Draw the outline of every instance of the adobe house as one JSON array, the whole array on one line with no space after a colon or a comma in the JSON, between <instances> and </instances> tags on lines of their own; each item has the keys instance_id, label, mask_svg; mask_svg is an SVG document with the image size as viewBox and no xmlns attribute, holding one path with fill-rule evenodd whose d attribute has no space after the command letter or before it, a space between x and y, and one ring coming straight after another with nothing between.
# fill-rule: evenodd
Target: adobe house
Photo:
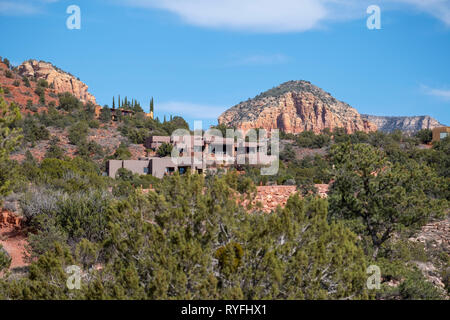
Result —
<instances>
[{"instance_id":1,"label":"adobe house","mask_svg":"<svg viewBox=\"0 0 450 320\"><path fill-rule=\"evenodd\" d=\"M111 109L111 116L113 121L117 121L118 120L118 116L119 114L123 116L132 115L133 115L136 113L132 110L120 108L118 109Z\"/></svg>"},{"instance_id":2,"label":"adobe house","mask_svg":"<svg viewBox=\"0 0 450 320\"><path fill-rule=\"evenodd\" d=\"M107 173L109 177L115 178L118 170L122 168L129 170L133 173L142 175L149 174L158 178L162 178L166 175L172 174L176 172L183 174L190 170L192 172L203 173L203 169L201 165L195 164L191 161L182 161L179 163L174 163L170 157L158 158L157 156L152 158L133 160L111 160L107 162Z\"/></svg>"},{"instance_id":3,"label":"adobe house","mask_svg":"<svg viewBox=\"0 0 450 320\"><path fill-rule=\"evenodd\" d=\"M450 127L437 127L432 130L432 142L440 141L441 140L449 136L450 136Z\"/></svg>"},{"instance_id":4,"label":"adobe house","mask_svg":"<svg viewBox=\"0 0 450 320\"><path fill-rule=\"evenodd\" d=\"M215 136L193 136L152 136L147 138L144 145L148 149L157 150L164 142L173 145L179 153L179 157L177 163L173 162L171 157L159 158L161 157L142 158L138 160L111 160L107 162L107 175L114 178L117 172L121 168L125 168L137 174L150 174L159 178L169 175L177 171L181 174L185 173L189 169L193 172L203 173L207 171L215 171L219 168L227 169L230 167L244 164L255 165L271 165L274 160L274 156L265 154L265 144L261 142L237 142L232 138L226 138Z\"/></svg>"},{"instance_id":5,"label":"adobe house","mask_svg":"<svg viewBox=\"0 0 450 320\"><path fill-rule=\"evenodd\" d=\"M145 148L147 149L151 149L155 151L164 143L166 143L170 144L171 142L171 137L169 136L151 136L147 138L144 144Z\"/></svg>"}]
</instances>

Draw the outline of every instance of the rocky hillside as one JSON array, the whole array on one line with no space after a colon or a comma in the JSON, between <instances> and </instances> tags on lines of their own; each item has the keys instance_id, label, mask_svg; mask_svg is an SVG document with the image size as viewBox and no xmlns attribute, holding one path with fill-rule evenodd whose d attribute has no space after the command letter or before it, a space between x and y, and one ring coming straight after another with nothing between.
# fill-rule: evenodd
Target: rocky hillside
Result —
<instances>
[{"instance_id":1,"label":"rocky hillside","mask_svg":"<svg viewBox=\"0 0 450 320\"><path fill-rule=\"evenodd\" d=\"M69 92L84 103L89 102L96 104L96 101L94 96L88 92L88 86L72 75L58 68L47 62L34 60L28 60L20 65L17 69L19 76L37 80L42 79L46 80L50 86L57 92Z\"/></svg>"},{"instance_id":2,"label":"rocky hillside","mask_svg":"<svg viewBox=\"0 0 450 320\"><path fill-rule=\"evenodd\" d=\"M94 104L98 108L95 97L88 92L88 86L72 75L54 66L50 63L34 60L29 60L14 68L8 65L0 57L0 86L3 90L5 100L10 103L14 102L20 107L20 111L24 116L42 113L49 110L50 106L59 107L59 99L58 95L67 92L71 94L84 104ZM70 124L64 128L45 126L50 135L37 141L23 141L23 145L12 154L11 158L20 161L24 160L26 151L30 151L35 159L41 161L50 146L52 137L58 137L58 146L63 152L65 156L72 157L76 155L78 147L70 143L68 137ZM118 123L113 122L108 124L100 123L98 128L89 128L87 142L94 142L99 145L106 156L111 155L122 142L129 142L127 138L123 136L118 129ZM146 155L143 145L129 143L129 150L133 160ZM56 108L61 118L71 114ZM35 121L28 133L39 128Z\"/></svg>"},{"instance_id":3,"label":"rocky hillside","mask_svg":"<svg viewBox=\"0 0 450 320\"><path fill-rule=\"evenodd\" d=\"M38 86L36 81L28 80L24 80L15 70L11 70L10 68L0 61L0 86L4 92L4 97L7 102L14 102L19 105L22 113L30 113L43 111L47 109L45 104L53 103L57 103L58 99L56 91L50 88L42 88L45 103L39 103L41 96L37 90Z\"/></svg>"},{"instance_id":4,"label":"rocky hillside","mask_svg":"<svg viewBox=\"0 0 450 320\"><path fill-rule=\"evenodd\" d=\"M253 128L262 128L269 130L277 128L287 133L297 133L305 131L313 131L317 133L326 128L334 129L340 127L344 128L349 133L360 131L368 132L377 130L376 124L362 118L356 110L347 104L336 99L328 93L306 81L289 81L263 93L250 100L242 102L223 113L218 119L219 123L245 130Z\"/></svg>"},{"instance_id":5,"label":"rocky hillside","mask_svg":"<svg viewBox=\"0 0 450 320\"><path fill-rule=\"evenodd\" d=\"M0 86L4 91L4 97L7 102L14 102L19 105L21 112L25 114L46 111L50 104L58 105L58 94L69 92L84 103L88 102L96 105L96 100L94 96L88 92L88 86L72 75L46 62L31 60L22 63L19 67L11 68L0 60Z\"/></svg>"},{"instance_id":6,"label":"rocky hillside","mask_svg":"<svg viewBox=\"0 0 450 320\"><path fill-rule=\"evenodd\" d=\"M367 115L361 115L362 118L375 124L378 128L380 130L384 132L392 132L396 130L400 130L407 133L414 133L423 129L431 129L442 126L437 120L429 116L422 116L400 117L377 116Z\"/></svg>"}]
</instances>

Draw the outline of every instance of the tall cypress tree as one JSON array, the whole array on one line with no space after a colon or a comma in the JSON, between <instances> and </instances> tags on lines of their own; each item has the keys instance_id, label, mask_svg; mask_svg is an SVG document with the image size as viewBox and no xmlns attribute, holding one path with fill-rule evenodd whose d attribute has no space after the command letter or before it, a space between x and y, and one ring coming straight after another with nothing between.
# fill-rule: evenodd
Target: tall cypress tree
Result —
<instances>
[{"instance_id":1,"label":"tall cypress tree","mask_svg":"<svg viewBox=\"0 0 450 320\"><path fill-rule=\"evenodd\" d=\"M121 103L120 94L118 97L118 107L120 108L121 107Z\"/></svg>"},{"instance_id":2,"label":"tall cypress tree","mask_svg":"<svg viewBox=\"0 0 450 320\"><path fill-rule=\"evenodd\" d=\"M150 101L150 112L154 113L154 101L153 96Z\"/></svg>"},{"instance_id":3,"label":"tall cypress tree","mask_svg":"<svg viewBox=\"0 0 450 320\"><path fill-rule=\"evenodd\" d=\"M113 95L112 109L114 110L115 108L115 98Z\"/></svg>"}]
</instances>

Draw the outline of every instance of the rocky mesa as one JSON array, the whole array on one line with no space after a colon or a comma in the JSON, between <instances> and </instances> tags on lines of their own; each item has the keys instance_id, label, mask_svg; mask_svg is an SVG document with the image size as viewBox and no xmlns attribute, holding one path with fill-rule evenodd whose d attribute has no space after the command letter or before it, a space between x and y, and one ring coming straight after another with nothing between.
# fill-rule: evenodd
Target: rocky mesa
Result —
<instances>
[{"instance_id":1,"label":"rocky mesa","mask_svg":"<svg viewBox=\"0 0 450 320\"><path fill-rule=\"evenodd\" d=\"M266 130L279 129L287 133L299 133L305 131L313 131L317 133L326 128L332 129L343 128L349 133L360 131L368 132L377 130L377 126L370 121L361 117L357 110L347 104L336 99L330 94L307 81L289 81L265 92L252 99L242 102L223 113L218 120L219 124L223 124L245 130L256 128L262 128Z\"/></svg>"},{"instance_id":2,"label":"rocky mesa","mask_svg":"<svg viewBox=\"0 0 450 320\"><path fill-rule=\"evenodd\" d=\"M379 130L387 133L392 132L396 130L400 130L406 133L411 134L419 131L423 129L430 129L445 126L435 119L429 116L420 116L400 117L378 116L368 115L362 114L361 117L373 123L377 126Z\"/></svg>"},{"instance_id":3,"label":"rocky mesa","mask_svg":"<svg viewBox=\"0 0 450 320\"><path fill-rule=\"evenodd\" d=\"M88 92L88 86L72 75L54 66L49 62L33 60L29 60L22 63L17 69L18 76L30 78L37 80L42 79L46 80L51 87L57 92L63 93L64 92L69 92L84 103L90 102L96 105L96 100L94 96Z\"/></svg>"}]
</instances>

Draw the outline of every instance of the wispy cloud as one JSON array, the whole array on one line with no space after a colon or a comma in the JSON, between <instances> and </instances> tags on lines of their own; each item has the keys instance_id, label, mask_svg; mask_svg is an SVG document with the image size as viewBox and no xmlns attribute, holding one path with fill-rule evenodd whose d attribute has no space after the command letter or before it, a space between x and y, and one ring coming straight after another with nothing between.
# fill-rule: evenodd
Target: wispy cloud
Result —
<instances>
[{"instance_id":1,"label":"wispy cloud","mask_svg":"<svg viewBox=\"0 0 450 320\"><path fill-rule=\"evenodd\" d=\"M391 0L395 2L404 3L410 5L417 10L422 11L431 15L435 17L443 22L448 26L450 26L450 0Z\"/></svg>"},{"instance_id":2,"label":"wispy cloud","mask_svg":"<svg viewBox=\"0 0 450 320\"><path fill-rule=\"evenodd\" d=\"M206 27L221 28L243 30L273 32L302 31L316 27L321 20L325 18L327 14L326 9L320 1L316 0L202 0L129 0L128 3L137 6L162 9L176 14L189 24Z\"/></svg>"},{"instance_id":3,"label":"wispy cloud","mask_svg":"<svg viewBox=\"0 0 450 320\"><path fill-rule=\"evenodd\" d=\"M428 14L440 20L450 27L450 0L117 0L114 2L138 7L159 9L171 12L179 16L185 23L203 27L261 32L299 32L319 28L328 22L347 20L366 16L365 9L371 4L381 4L383 10L397 9L402 10L414 10ZM47 4L58 2L60 0L0 0L0 15L29 15L43 13Z\"/></svg>"},{"instance_id":4,"label":"wispy cloud","mask_svg":"<svg viewBox=\"0 0 450 320\"><path fill-rule=\"evenodd\" d=\"M216 119L224 111L224 107L200 104L193 103L187 102L173 101L168 102L158 103L158 109L161 113L166 114L178 115L189 118L200 119Z\"/></svg>"},{"instance_id":5,"label":"wispy cloud","mask_svg":"<svg viewBox=\"0 0 450 320\"><path fill-rule=\"evenodd\" d=\"M60 0L9 0L5 1L1 0L0 3L0 14L5 15L16 15L20 16L25 15L33 15L37 14L42 13L45 5L46 4L58 2Z\"/></svg>"},{"instance_id":6,"label":"wispy cloud","mask_svg":"<svg viewBox=\"0 0 450 320\"><path fill-rule=\"evenodd\" d=\"M450 25L450 0L322 0L185 0L126 0L122 2L130 5L149 8L155 8L171 12L179 16L185 22L197 26L215 28L263 32L299 32L319 28L325 23L333 21L345 20L364 17L368 6L374 4L381 4L384 10L398 9L403 10L416 10L429 14Z\"/></svg>"},{"instance_id":7,"label":"wispy cloud","mask_svg":"<svg viewBox=\"0 0 450 320\"><path fill-rule=\"evenodd\" d=\"M32 3L27 3L14 1L0 1L0 14L7 15L30 15L35 14L40 12L40 9Z\"/></svg>"},{"instance_id":8,"label":"wispy cloud","mask_svg":"<svg viewBox=\"0 0 450 320\"><path fill-rule=\"evenodd\" d=\"M450 89L441 89L431 88L427 86L423 85L422 84L421 88L423 92L429 95L437 97L445 100L450 101Z\"/></svg>"}]
</instances>

